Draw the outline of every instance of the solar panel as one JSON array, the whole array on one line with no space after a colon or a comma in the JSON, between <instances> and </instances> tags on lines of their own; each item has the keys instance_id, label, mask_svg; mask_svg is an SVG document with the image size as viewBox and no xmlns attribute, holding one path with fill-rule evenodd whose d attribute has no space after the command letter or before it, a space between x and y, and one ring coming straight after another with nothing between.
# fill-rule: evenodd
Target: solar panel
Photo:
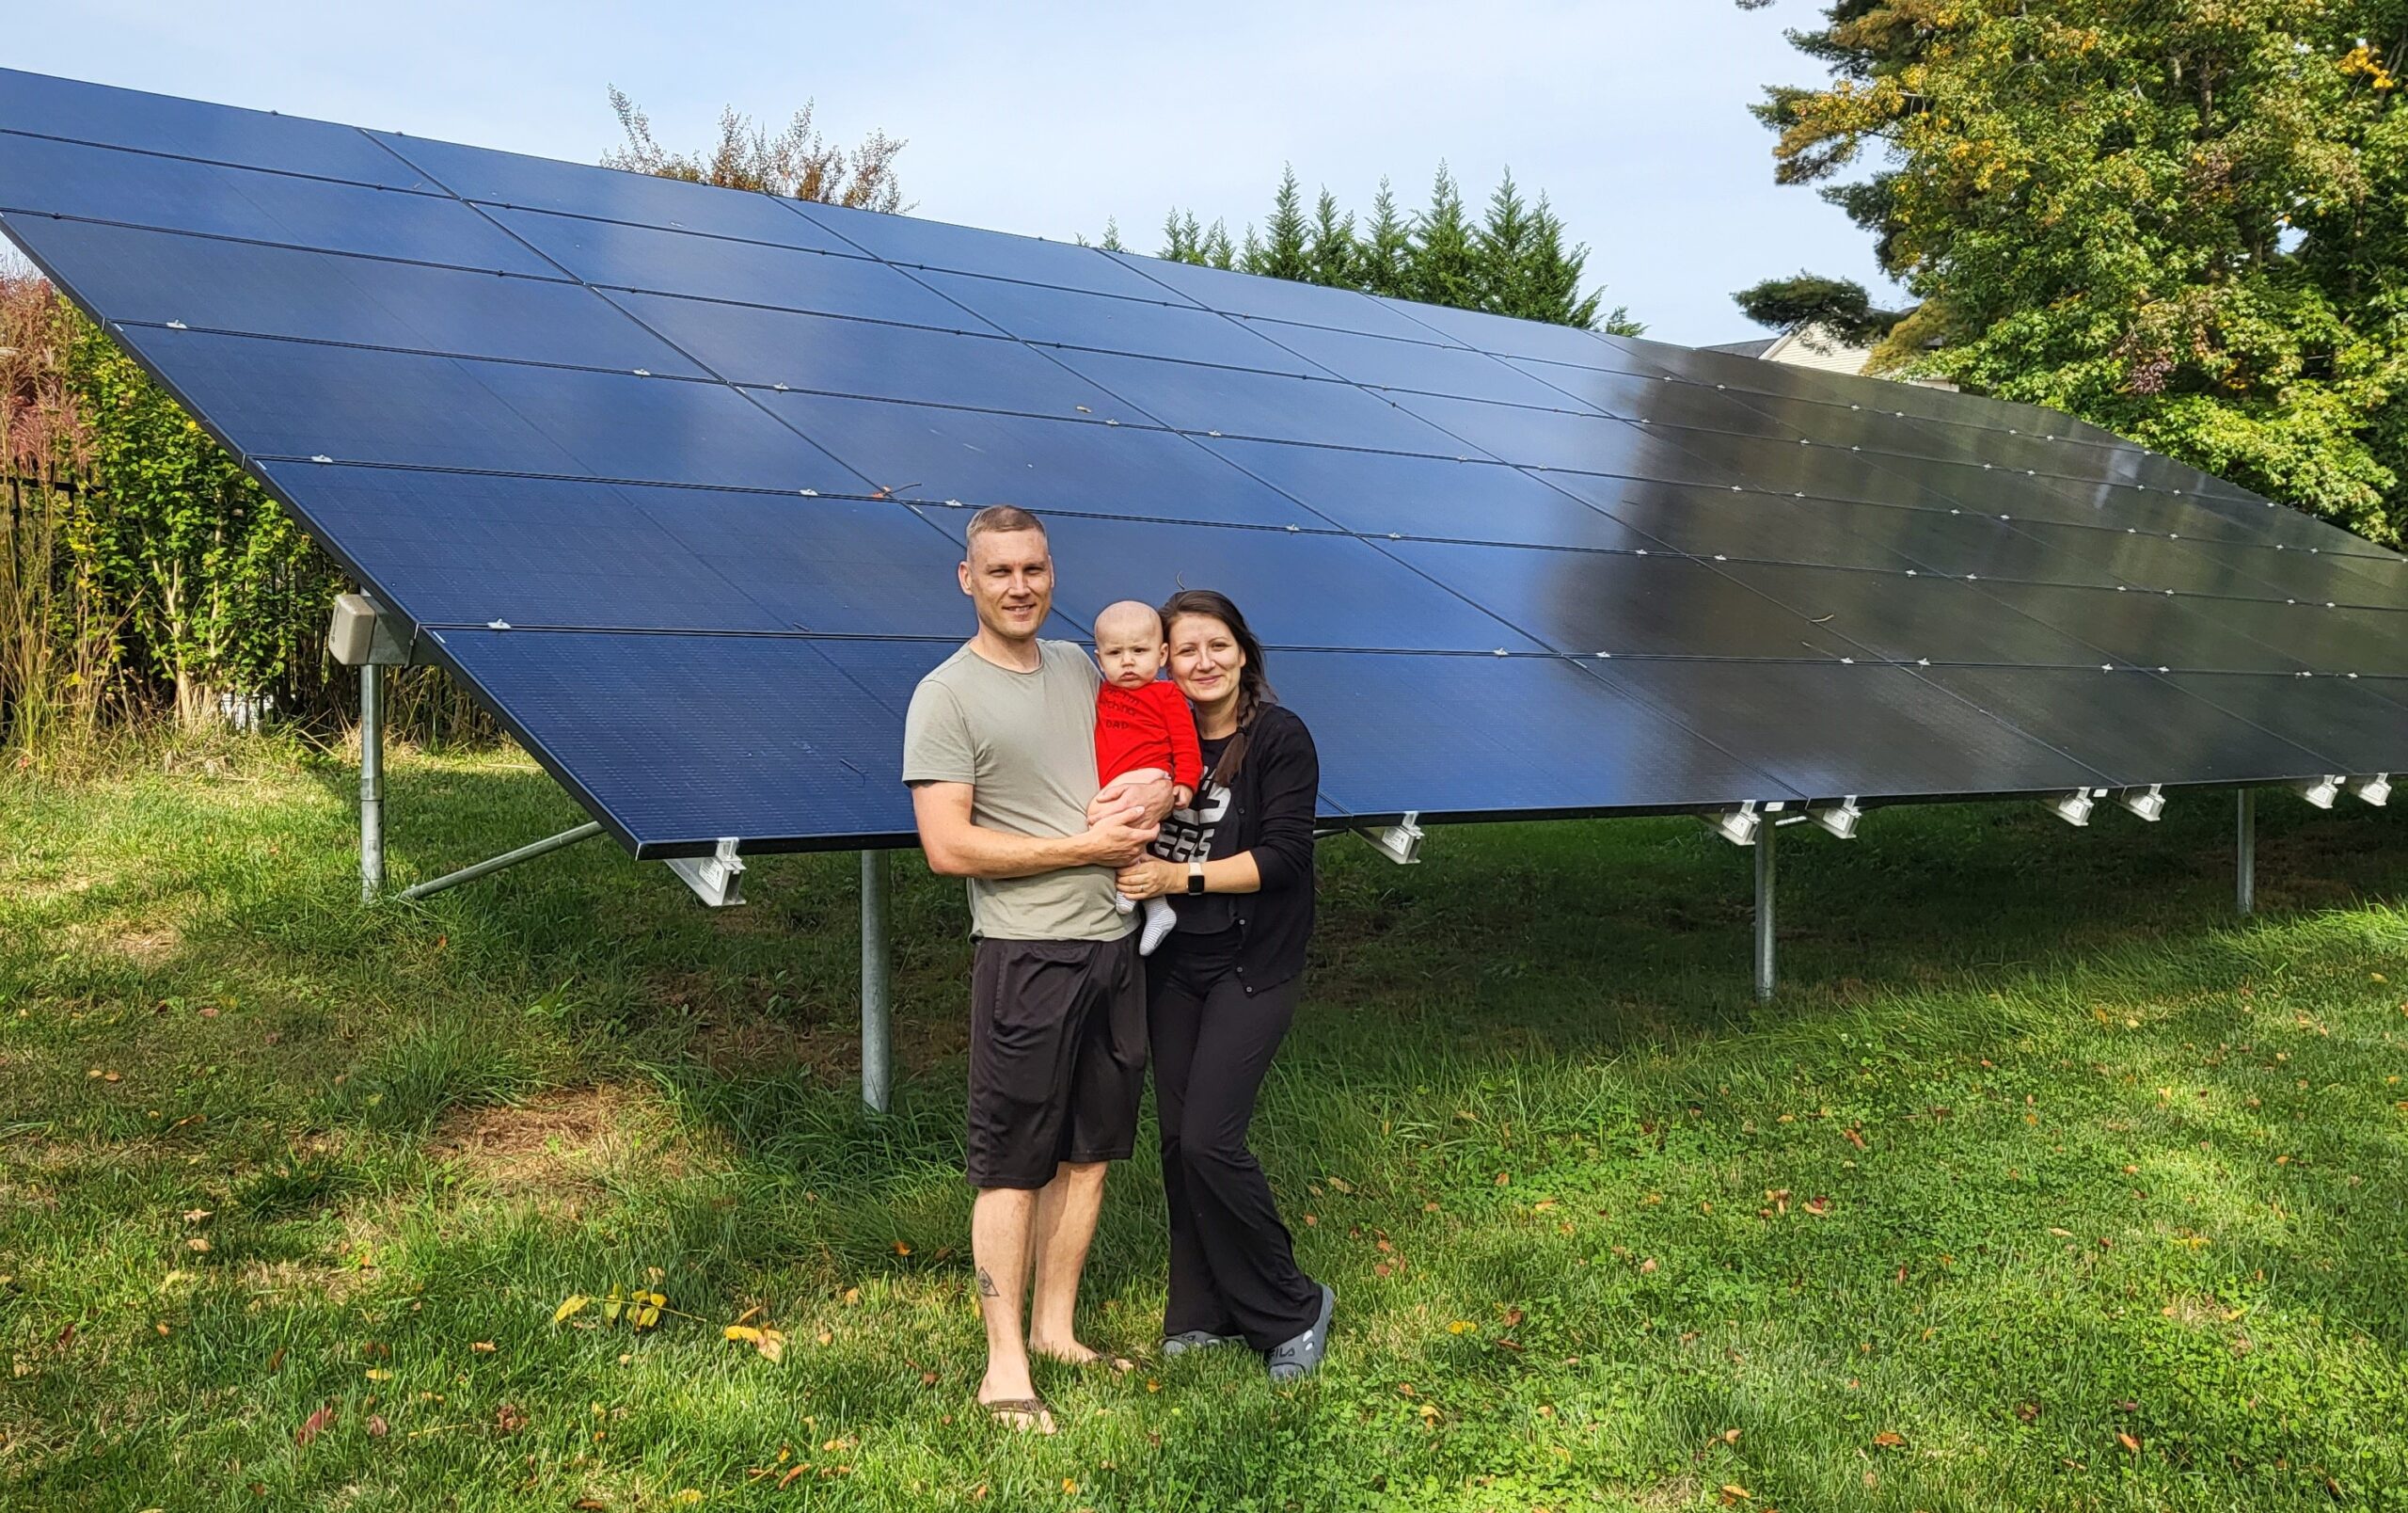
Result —
<instances>
[{"instance_id":1,"label":"solar panel","mask_svg":"<svg viewBox=\"0 0 2408 1513\"><path fill-rule=\"evenodd\" d=\"M2079 788L2288 781L2408 768L2408 559L2067 417L2035 407L1146 258L0 71L0 228L166 385L624 842L644 856L877 844L909 838L898 741L911 689L971 628L953 570L973 509L1010 502L1048 517L1060 577L1052 634L1074 637L1107 600L1211 585L1233 594L1268 642L1272 682L1317 732L1331 820L1713 810L1741 804L2052 794Z\"/></svg>"}]
</instances>

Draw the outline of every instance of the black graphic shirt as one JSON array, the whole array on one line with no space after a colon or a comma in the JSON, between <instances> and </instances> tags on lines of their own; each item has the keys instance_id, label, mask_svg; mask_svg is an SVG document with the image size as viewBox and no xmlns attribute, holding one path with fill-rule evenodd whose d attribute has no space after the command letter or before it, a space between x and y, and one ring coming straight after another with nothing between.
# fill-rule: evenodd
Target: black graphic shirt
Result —
<instances>
[{"instance_id":1,"label":"black graphic shirt","mask_svg":"<svg viewBox=\"0 0 2408 1513\"><path fill-rule=\"evenodd\" d=\"M1228 815L1232 799L1230 788L1214 776L1230 738L1200 741L1205 772L1191 804L1165 816L1152 848L1153 854L1181 864L1212 860L1214 836ZM1178 916L1177 931L1181 933L1212 933L1232 928L1236 922L1232 896L1226 894L1187 895L1177 890L1170 896Z\"/></svg>"}]
</instances>

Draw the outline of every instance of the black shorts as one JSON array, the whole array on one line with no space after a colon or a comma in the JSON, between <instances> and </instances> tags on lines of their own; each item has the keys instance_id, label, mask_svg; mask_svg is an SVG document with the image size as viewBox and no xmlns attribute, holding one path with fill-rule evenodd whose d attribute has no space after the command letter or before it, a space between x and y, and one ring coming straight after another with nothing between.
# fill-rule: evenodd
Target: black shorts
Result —
<instances>
[{"instance_id":1,"label":"black shorts","mask_svg":"<svg viewBox=\"0 0 2408 1513\"><path fill-rule=\"evenodd\" d=\"M974 954L966 1175L974 1187L1035 1189L1053 1180L1060 1164L1127 1159L1133 1152L1147 1057L1147 986L1134 932L1116 941L1040 941L981 939Z\"/></svg>"}]
</instances>

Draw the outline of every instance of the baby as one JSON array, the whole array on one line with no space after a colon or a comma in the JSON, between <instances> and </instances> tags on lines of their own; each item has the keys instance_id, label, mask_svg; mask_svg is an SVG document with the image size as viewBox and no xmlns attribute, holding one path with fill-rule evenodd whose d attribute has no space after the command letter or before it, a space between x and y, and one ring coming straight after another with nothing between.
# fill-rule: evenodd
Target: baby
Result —
<instances>
[{"instance_id":1,"label":"baby","mask_svg":"<svg viewBox=\"0 0 2408 1513\"><path fill-rule=\"evenodd\" d=\"M1094 624L1095 655L1104 680L1098 696L1095 739L1100 790L1127 776L1167 777L1173 784L1174 807L1186 807L1201 776L1201 755L1190 709L1174 683L1157 680L1166 649L1164 628L1155 609L1136 601L1118 601L1104 608ZM1175 926L1177 916L1166 899L1147 900L1139 950L1149 955ZM1117 908L1125 915L1135 906L1126 896L1116 895Z\"/></svg>"}]
</instances>

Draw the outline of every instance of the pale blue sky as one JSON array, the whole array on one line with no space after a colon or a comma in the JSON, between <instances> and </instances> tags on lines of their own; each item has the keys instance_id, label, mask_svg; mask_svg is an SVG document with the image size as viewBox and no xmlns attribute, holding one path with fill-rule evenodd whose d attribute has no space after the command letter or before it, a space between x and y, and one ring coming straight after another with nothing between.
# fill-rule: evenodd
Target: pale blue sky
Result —
<instances>
[{"instance_id":1,"label":"pale blue sky","mask_svg":"<svg viewBox=\"0 0 2408 1513\"><path fill-rule=\"evenodd\" d=\"M911 141L899 167L916 215L1048 236L1096 235L1116 214L1132 247L1154 251L1162 212L1174 202L1237 226L1261 216L1284 162L1359 210L1385 172L1418 204L1440 157L1481 194L1509 163L1526 187L1546 189L1575 237L1592 246L1591 275L1662 338L1697 344L1760 335L1729 303L1732 289L1800 267L1872 280L1869 240L1809 191L1771 183L1770 138L1744 110L1763 83L1816 77L1780 34L1816 16L1811 0L1741 13L1726 0L1521 0L1478 7L1403 0L1373 5L936 4L475 4L448 0L370 6L272 0L54 0L10 19L7 65L588 162L617 140L603 93L614 82L639 99L670 146L699 144L723 103L775 120L815 97L824 129L846 140L877 127Z\"/></svg>"}]
</instances>

